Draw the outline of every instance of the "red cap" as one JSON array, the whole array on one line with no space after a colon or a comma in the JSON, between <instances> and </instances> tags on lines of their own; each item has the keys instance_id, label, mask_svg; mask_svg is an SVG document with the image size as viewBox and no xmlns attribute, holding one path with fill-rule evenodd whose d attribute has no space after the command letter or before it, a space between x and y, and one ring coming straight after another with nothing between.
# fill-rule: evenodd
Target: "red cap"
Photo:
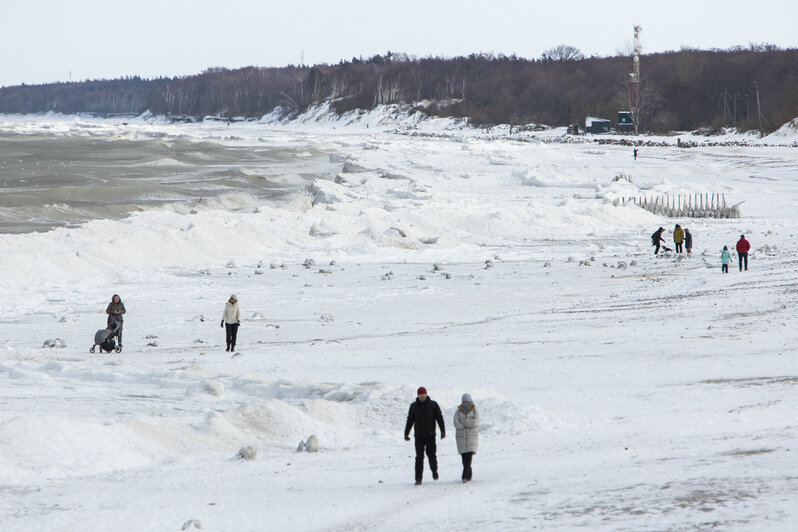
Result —
<instances>
[{"instance_id":1,"label":"red cap","mask_svg":"<svg viewBox=\"0 0 798 532\"><path fill-rule=\"evenodd\" d=\"M423 394L427 394L427 390L423 387L419 387L417 391L417 395Z\"/></svg>"}]
</instances>

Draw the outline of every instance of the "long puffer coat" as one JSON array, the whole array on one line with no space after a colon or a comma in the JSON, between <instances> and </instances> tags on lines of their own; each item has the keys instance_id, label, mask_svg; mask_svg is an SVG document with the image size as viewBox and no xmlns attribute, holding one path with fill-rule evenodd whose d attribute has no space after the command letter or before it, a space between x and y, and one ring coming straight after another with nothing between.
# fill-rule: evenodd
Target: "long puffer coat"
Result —
<instances>
[{"instance_id":1,"label":"long puffer coat","mask_svg":"<svg viewBox=\"0 0 798 532\"><path fill-rule=\"evenodd\" d=\"M472 453L476 453L478 449L479 437L478 431L479 419L479 415L475 405L472 405L470 409L465 413L459 405L455 413L453 422L456 430L456 441L459 454Z\"/></svg>"}]
</instances>

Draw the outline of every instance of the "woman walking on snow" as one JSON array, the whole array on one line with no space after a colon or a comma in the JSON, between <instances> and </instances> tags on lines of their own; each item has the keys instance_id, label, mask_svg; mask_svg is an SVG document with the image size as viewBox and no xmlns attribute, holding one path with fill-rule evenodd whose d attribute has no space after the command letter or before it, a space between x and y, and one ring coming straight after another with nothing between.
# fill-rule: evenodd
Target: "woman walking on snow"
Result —
<instances>
[{"instance_id":1,"label":"woman walking on snow","mask_svg":"<svg viewBox=\"0 0 798 532\"><path fill-rule=\"evenodd\" d=\"M463 465L462 480L463 484L472 480L472 469L471 465L474 454L477 452L479 435L478 436L479 415L470 395L467 393L462 396L461 403L457 408L455 413L453 422L456 430L456 440L458 452L461 456Z\"/></svg>"},{"instance_id":2,"label":"woman walking on snow","mask_svg":"<svg viewBox=\"0 0 798 532\"><path fill-rule=\"evenodd\" d=\"M106 314L108 314L108 325L111 326L111 319L114 318L119 325L116 335L118 339L119 347L122 347L123 316L126 312L125 307L119 295L114 294L111 301L106 308Z\"/></svg>"},{"instance_id":3,"label":"woman walking on snow","mask_svg":"<svg viewBox=\"0 0 798 532\"><path fill-rule=\"evenodd\" d=\"M684 228L684 241L685 249L687 254L691 254L691 252L693 245L692 235L689 230L688 228Z\"/></svg>"},{"instance_id":4,"label":"woman walking on snow","mask_svg":"<svg viewBox=\"0 0 798 532\"><path fill-rule=\"evenodd\" d=\"M237 337L237 331L240 324L240 308L235 294L232 294L225 306L225 308L221 322L221 327L226 329L226 340L227 346L226 351L230 352L234 351Z\"/></svg>"}]
</instances>

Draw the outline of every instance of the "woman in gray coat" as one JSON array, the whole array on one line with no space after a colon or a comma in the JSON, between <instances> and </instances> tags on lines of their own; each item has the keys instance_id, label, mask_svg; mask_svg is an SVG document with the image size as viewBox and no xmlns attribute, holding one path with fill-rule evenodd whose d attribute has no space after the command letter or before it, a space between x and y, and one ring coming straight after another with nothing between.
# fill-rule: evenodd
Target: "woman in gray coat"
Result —
<instances>
[{"instance_id":1,"label":"woman in gray coat","mask_svg":"<svg viewBox=\"0 0 798 532\"><path fill-rule=\"evenodd\" d=\"M472 469L471 464L473 456L477 452L479 435L478 436L479 415L470 395L467 393L462 396L461 403L457 408L455 413L453 422L456 430L456 440L458 452L461 456L463 465L462 482L464 483L469 482L472 478Z\"/></svg>"},{"instance_id":2,"label":"woman in gray coat","mask_svg":"<svg viewBox=\"0 0 798 532\"><path fill-rule=\"evenodd\" d=\"M107 322L110 329L111 324L111 319L114 318L118 324L118 329L116 333L120 349L122 346L122 333L124 321L124 315L126 312L125 306L118 294L114 294L111 301L106 308L106 314L108 314L108 318Z\"/></svg>"}]
</instances>

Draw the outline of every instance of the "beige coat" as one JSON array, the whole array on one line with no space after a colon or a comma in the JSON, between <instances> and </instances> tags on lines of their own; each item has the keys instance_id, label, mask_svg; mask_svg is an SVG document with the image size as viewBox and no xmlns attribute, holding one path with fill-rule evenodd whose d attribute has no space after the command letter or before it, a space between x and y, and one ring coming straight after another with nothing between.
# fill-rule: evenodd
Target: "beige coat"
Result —
<instances>
[{"instance_id":1,"label":"beige coat","mask_svg":"<svg viewBox=\"0 0 798 532\"><path fill-rule=\"evenodd\" d=\"M225 309L222 318L223 322L232 324L240 322L240 308L237 301L231 304L228 300L225 306Z\"/></svg>"},{"instance_id":2,"label":"beige coat","mask_svg":"<svg viewBox=\"0 0 798 532\"><path fill-rule=\"evenodd\" d=\"M453 421L456 431L456 441L459 454L472 453L476 453L478 448L479 436L478 432L479 418L479 414L474 404L468 412L463 412L460 405L455 412Z\"/></svg>"}]
</instances>

